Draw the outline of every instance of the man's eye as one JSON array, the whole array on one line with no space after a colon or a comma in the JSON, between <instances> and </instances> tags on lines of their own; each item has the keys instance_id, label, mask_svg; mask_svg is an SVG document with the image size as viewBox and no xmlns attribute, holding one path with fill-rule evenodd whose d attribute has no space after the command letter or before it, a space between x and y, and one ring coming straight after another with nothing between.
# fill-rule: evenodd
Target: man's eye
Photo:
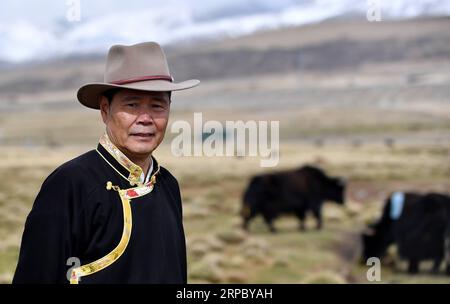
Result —
<instances>
[{"instance_id":1,"label":"man's eye","mask_svg":"<svg viewBox=\"0 0 450 304\"><path fill-rule=\"evenodd\" d=\"M127 106L130 107L134 108L138 105L135 103L128 103Z\"/></svg>"}]
</instances>

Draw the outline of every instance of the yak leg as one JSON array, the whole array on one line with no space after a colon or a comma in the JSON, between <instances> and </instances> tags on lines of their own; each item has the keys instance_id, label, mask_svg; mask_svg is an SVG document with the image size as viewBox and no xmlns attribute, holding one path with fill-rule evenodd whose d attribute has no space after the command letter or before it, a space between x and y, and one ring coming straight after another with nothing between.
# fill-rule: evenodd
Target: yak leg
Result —
<instances>
[{"instance_id":1,"label":"yak leg","mask_svg":"<svg viewBox=\"0 0 450 304\"><path fill-rule=\"evenodd\" d=\"M248 231L250 222L257 214L258 213L254 211L254 212L249 211L246 215L244 212L243 216L242 229L245 229L243 230Z\"/></svg>"},{"instance_id":2,"label":"yak leg","mask_svg":"<svg viewBox=\"0 0 450 304\"><path fill-rule=\"evenodd\" d=\"M450 227L447 228L447 230L444 244L445 250L444 248L445 254L445 263L446 269L445 272L447 273L445 274L450 276Z\"/></svg>"},{"instance_id":3,"label":"yak leg","mask_svg":"<svg viewBox=\"0 0 450 304\"><path fill-rule=\"evenodd\" d=\"M317 223L316 225L316 229L319 230L322 228L322 223L321 206L321 202L315 202L314 204L313 202L312 210L313 214L316 219Z\"/></svg>"},{"instance_id":4,"label":"yak leg","mask_svg":"<svg viewBox=\"0 0 450 304\"><path fill-rule=\"evenodd\" d=\"M243 221L242 227L245 231L249 231L248 230L249 223L251 218L245 218Z\"/></svg>"},{"instance_id":5,"label":"yak leg","mask_svg":"<svg viewBox=\"0 0 450 304\"><path fill-rule=\"evenodd\" d=\"M411 259L409 260L408 273L413 274L417 274L419 271L419 261L415 259Z\"/></svg>"},{"instance_id":6,"label":"yak leg","mask_svg":"<svg viewBox=\"0 0 450 304\"><path fill-rule=\"evenodd\" d=\"M299 229L303 231L305 230L305 218L306 212L305 212L306 210L302 208L303 209L297 210L296 214L300 221L300 224Z\"/></svg>"},{"instance_id":7,"label":"yak leg","mask_svg":"<svg viewBox=\"0 0 450 304\"><path fill-rule=\"evenodd\" d=\"M275 233L276 231L276 230L273 224L273 218L270 216L266 214L263 215L265 221L269 228L272 233Z\"/></svg>"},{"instance_id":8,"label":"yak leg","mask_svg":"<svg viewBox=\"0 0 450 304\"><path fill-rule=\"evenodd\" d=\"M439 272L440 266L442 261L442 257L439 257L434 260L433 266L431 272L433 274L438 274Z\"/></svg>"},{"instance_id":9,"label":"yak leg","mask_svg":"<svg viewBox=\"0 0 450 304\"><path fill-rule=\"evenodd\" d=\"M446 275L449 275L450 277L450 238L446 240L447 247L446 252L447 250L446 255Z\"/></svg>"}]
</instances>

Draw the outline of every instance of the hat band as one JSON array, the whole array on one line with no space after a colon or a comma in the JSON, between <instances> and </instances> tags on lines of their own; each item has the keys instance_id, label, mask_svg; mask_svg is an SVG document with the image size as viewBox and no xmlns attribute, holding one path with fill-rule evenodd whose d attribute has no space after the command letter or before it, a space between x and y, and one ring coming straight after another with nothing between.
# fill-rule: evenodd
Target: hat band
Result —
<instances>
[{"instance_id":1,"label":"hat band","mask_svg":"<svg viewBox=\"0 0 450 304\"><path fill-rule=\"evenodd\" d=\"M152 76L146 76L131 78L108 82L111 84L115 84L119 85L126 84L130 83L143 81L150 80L166 80L172 82L173 82L173 77L164 75L156 75Z\"/></svg>"}]
</instances>

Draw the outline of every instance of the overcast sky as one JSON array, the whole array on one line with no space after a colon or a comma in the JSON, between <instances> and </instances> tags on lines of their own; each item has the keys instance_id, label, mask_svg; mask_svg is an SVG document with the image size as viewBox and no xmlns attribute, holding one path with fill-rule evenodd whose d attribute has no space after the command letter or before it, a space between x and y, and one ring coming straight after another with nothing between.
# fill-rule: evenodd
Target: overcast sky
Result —
<instances>
[{"instance_id":1,"label":"overcast sky","mask_svg":"<svg viewBox=\"0 0 450 304\"><path fill-rule=\"evenodd\" d=\"M365 16L370 2L379 2L383 17L405 18L425 15L450 14L450 0L346 0L158 0L78 0L80 4L80 22L70 22L67 18L68 13L77 0L0 0L0 61L21 61L83 53L104 52L108 46L119 43L128 44L151 40L166 44L199 39L220 39L248 34L260 30L274 29L285 26L297 26L357 12L361 16Z\"/></svg>"},{"instance_id":2,"label":"overcast sky","mask_svg":"<svg viewBox=\"0 0 450 304\"><path fill-rule=\"evenodd\" d=\"M188 9L196 14L201 15L216 12L230 12L230 8L237 7L249 10L253 9L257 11L264 8L269 9L275 9L298 3L307 2L310 0L208 0L166 0L162 1L150 0L80 0L82 17L90 18L108 13L123 11L133 11L148 8L157 8L163 6L170 6L175 10L184 9ZM0 5L0 23L9 22L13 20L26 20L38 24L44 24L56 19L64 19L71 0L1 0Z\"/></svg>"}]
</instances>

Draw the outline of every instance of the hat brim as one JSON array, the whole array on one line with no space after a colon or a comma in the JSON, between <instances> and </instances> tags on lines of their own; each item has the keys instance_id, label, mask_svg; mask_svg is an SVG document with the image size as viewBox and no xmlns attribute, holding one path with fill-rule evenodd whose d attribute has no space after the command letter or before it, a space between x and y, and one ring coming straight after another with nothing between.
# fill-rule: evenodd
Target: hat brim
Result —
<instances>
[{"instance_id":1,"label":"hat brim","mask_svg":"<svg viewBox=\"0 0 450 304\"><path fill-rule=\"evenodd\" d=\"M164 80L152 80L136 82L131 83L124 85L120 85L104 83L91 83L84 85L79 89L77 93L77 97L80 103L87 107L94 109L99 109L99 105L100 99L101 94L110 89L116 88L123 89L130 89L142 91L162 91L160 92L168 91L175 91L188 89L196 86L201 82L195 78L190 80L184 81L179 83L175 83Z\"/></svg>"}]
</instances>

